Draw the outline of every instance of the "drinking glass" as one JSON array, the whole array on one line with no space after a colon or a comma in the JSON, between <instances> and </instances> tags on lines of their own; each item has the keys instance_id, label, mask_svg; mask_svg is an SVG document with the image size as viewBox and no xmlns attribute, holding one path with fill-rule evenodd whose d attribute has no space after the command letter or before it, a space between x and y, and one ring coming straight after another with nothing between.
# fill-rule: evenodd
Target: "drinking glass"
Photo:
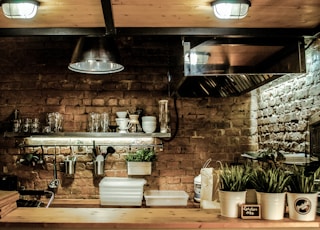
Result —
<instances>
[{"instance_id":1,"label":"drinking glass","mask_svg":"<svg viewBox=\"0 0 320 230\"><path fill-rule=\"evenodd\" d=\"M101 132L108 132L109 126L109 117L108 113L103 113L100 115L101 127Z\"/></svg>"},{"instance_id":2,"label":"drinking glass","mask_svg":"<svg viewBox=\"0 0 320 230\"><path fill-rule=\"evenodd\" d=\"M91 132L97 132L99 131L100 123L100 114L92 112L90 114L89 112L88 121L88 131Z\"/></svg>"}]
</instances>

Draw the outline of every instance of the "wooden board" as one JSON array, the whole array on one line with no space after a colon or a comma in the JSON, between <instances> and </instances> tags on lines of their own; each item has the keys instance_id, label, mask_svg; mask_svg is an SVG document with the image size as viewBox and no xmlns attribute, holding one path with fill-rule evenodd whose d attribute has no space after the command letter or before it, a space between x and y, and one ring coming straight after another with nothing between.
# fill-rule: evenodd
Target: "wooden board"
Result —
<instances>
[{"instance_id":1,"label":"wooden board","mask_svg":"<svg viewBox=\"0 0 320 230\"><path fill-rule=\"evenodd\" d=\"M2 207L0 213L0 217L1 219L5 217L8 214L17 208L17 204L15 201L14 203L10 203Z\"/></svg>"},{"instance_id":2,"label":"wooden board","mask_svg":"<svg viewBox=\"0 0 320 230\"><path fill-rule=\"evenodd\" d=\"M8 198L12 198L10 197L16 196L18 195L19 197L19 193L16 191L8 191L0 190L0 201L6 200Z\"/></svg>"},{"instance_id":3,"label":"wooden board","mask_svg":"<svg viewBox=\"0 0 320 230\"><path fill-rule=\"evenodd\" d=\"M214 16L211 4L212 0L161 0L112 0L112 8L115 27L191 27L198 28L205 27L214 28L218 27L249 28L314 28L319 25L320 0L297 1L287 0L263 0L253 1L248 13L247 17L242 20L219 20ZM57 1L47 0L41 0L39 8L36 17L30 20L15 20L9 19L0 14L0 28L66 28L105 27L104 18L100 0L61 0Z\"/></svg>"},{"instance_id":4,"label":"wooden board","mask_svg":"<svg viewBox=\"0 0 320 230\"><path fill-rule=\"evenodd\" d=\"M225 218L220 216L220 210L182 209L138 208L17 208L2 219L0 221L0 227L10 227L25 226L43 228L59 227L60 228L80 228L87 229L110 228L155 229L197 229L201 228L206 229L233 228L237 229L254 228L280 228L311 229L320 227L320 217L317 217L316 221L306 222L293 221L286 218L280 221L254 220L243 220L239 218Z\"/></svg>"},{"instance_id":5,"label":"wooden board","mask_svg":"<svg viewBox=\"0 0 320 230\"><path fill-rule=\"evenodd\" d=\"M6 191L0 190L0 208L6 205L11 203L15 203L19 198L20 195L19 194L17 191Z\"/></svg>"},{"instance_id":6,"label":"wooden board","mask_svg":"<svg viewBox=\"0 0 320 230\"><path fill-rule=\"evenodd\" d=\"M17 208L17 204L16 202L19 198L20 194L16 191L6 191L0 190L0 218L2 218L12 211Z\"/></svg>"}]
</instances>

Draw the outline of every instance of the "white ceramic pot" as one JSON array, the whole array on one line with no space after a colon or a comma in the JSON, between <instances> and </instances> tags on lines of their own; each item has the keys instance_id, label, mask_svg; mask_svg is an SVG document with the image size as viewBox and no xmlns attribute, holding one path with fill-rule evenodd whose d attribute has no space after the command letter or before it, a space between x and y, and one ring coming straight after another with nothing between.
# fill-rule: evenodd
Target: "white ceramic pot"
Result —
<instances>
[{"instance_id":1,"label":"white ceramic pot","mask_svg":"<svg viewBox=\"0 0 320 230\"><path fill-rule=\"evenodd\" d=\"M219 197L221 213L222 216L227 217L236 218L240 217L241 211L241 205L246 203L246 191L219 191Z\"/></svg>"},{"instance_id":2,"label":"white ceramic pot","mask_svg":"<svg viewBox=\"0 0 320 230\"><path fill-rule=\"evenodd\" d=\"M280 220L284 218L285 206L285 197L286 193L269 193L257 192L257 203L261 205L261 215L262 219L273 220Z\"/></svg>"},{"instance_id":3,"label":"white ceramic pot","mask_svg":"<svg viewBox=\"0 0 320 230\"><path fill-rule=\"evenodd\" d=\"M316 193L287 193L288 206L289 212L289 218L294 220L303 221L314 221L316 217L317 208L317 204L318 194Z\"/></svg>"}]
</instances>

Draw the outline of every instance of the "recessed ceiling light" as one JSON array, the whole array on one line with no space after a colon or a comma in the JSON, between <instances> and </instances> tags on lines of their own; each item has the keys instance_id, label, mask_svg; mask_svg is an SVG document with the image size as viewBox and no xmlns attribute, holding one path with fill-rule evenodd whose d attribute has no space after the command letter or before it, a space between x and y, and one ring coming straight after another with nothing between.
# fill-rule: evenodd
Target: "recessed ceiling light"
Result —
<instances>
[{"instance_id":1,"label":"recessed ceiling light","mask_svg":"<svg viewBox=\"0 0 320 230\"><path fill-rule=\"evenodd\" d=\"M39 5L39 2L34 0L4 0L1 2L1 6L5 17L12 19L28 19L32 18L37 14L37 10Z\"/></svg>"},{"instance_id":2,"label":"recessed ceiling light","mask_svg":"<svg viewBox=\"0 0 320 230\"><path fill-rule=\"evenodd\" d=\"M248 10L252 3L248 0L217 0L213 2L212 1L212 5L215 16L220 19L241 19L247 16Z\"/></svg>"}]
</instances>

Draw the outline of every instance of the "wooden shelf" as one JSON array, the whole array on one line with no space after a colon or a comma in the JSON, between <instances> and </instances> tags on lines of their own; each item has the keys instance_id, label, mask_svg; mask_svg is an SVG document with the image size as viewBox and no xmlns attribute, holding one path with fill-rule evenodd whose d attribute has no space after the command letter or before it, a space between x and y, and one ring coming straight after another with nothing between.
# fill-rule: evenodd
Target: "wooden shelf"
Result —
<instances>
[{"instance_id":1,"label":"wooden shelf","mask_svg":"<svg viewBox=\"0 0 320 230\"><path fill-rule=\"evenodd\" d=\"M100 146L115 146L144 147L158 147L162 152L163 148L162 138L170 138L172 134L168 133L118 133L114 132L102 133L80 132L63 132L59 133L39 134L33 134L17 133L5 132L4 137L18 138L22 139L18 147L37 147L44 146L42 147L69 146L91 146L95 145Z\"/></svg>"},{"instance_id":2,"label":"wooden shelf","mask_svg":"<svg viewBox=\"0 0 320 230\"><path fill-rule=\"evenodd\" d=\"M52 138L56 137L63 138L63 137L70 138L90 138L97 137L101 138L114 137L128 137L132 138L143 137L164 138L169 138L171 137L171 133L130 133L108 132L104 133L100 132L72 132L50 133L46 133L48 134L40 133L23 133L5 132L3 137L8 137L27 138L25 137L34 138Z\"/></svg>"}]
</instances>

